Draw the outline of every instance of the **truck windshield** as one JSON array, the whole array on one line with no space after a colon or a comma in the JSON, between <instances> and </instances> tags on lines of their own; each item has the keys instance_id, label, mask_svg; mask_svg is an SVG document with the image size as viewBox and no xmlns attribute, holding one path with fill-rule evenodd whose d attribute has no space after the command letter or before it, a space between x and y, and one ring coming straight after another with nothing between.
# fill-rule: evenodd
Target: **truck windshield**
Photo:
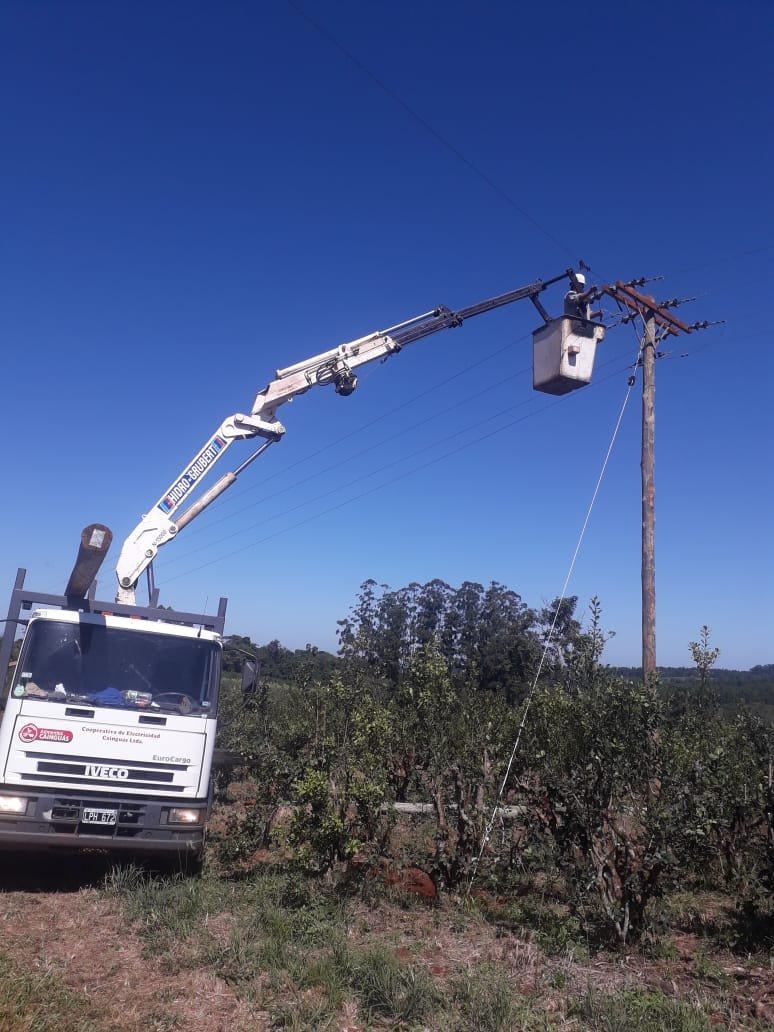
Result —
<instances>
[{"instance_id":1,"label":"truck windshield","mask_svg":"<svg viewBox=\"0 0 774 1032\"><path fill-rule=\"evenodd\" d=\"M201 715L211 714L219 672L220 649L213 641L194 638L180 637L83 622L77 624L40 619L31 621L18 661L12 692L14 697L34 697L42 700L87 702L95 705Z\"/></svg>"}]
</instances>

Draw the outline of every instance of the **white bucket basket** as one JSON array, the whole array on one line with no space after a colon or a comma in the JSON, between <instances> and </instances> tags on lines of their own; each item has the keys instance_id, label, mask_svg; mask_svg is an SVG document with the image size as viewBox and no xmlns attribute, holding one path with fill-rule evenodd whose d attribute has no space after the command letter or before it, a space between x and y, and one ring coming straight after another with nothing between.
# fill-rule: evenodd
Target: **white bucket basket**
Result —
<instances>
[{"instance_id":1,"label":"white bucket basket","mask_svg":"<svg viewBox=\"0 0 774 1032\"><path fill-rule=\"evenodd\" d=\"M554 320L533 332L533 389L555 395L562 395L588 384L591 380L597 343L604 338L605 328L599 324L566 315Z\"/></svg>"}]
</instances>

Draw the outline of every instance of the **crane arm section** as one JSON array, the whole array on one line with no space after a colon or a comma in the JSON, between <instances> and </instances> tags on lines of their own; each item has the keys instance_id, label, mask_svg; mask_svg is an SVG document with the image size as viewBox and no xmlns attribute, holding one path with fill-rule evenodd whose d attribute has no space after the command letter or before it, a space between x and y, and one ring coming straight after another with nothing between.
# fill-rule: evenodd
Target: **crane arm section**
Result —
<instances>
[{"instance_id":1,"label":"crane arm section","mask_svg":"<svg viewBox=\"0 0 774 1032\"><path fill-rule=\"evenodd\" d=\"M241 472L271 445L282 439L286 429L276 416L281 405L317 386L333 385L337 393L346 396L353 392L357 384L356 369L364 364L388 358L409 344L442 330L459 326L467 319L529 297L545 318L545 311L536 299L547 287L563 279L575 282L576 274L569 270L546 281L538 281L456 311L441 306L385 330L380 330L277 371L275 378L256 396L250 413L236 413L225 419L165 491L125 541L117 563L118 592L116 601L134 605L137 580L151 563L161 546L173 539L177 533L233 483ZM196 502L178 516L180 508L194 489L234 442L259 437L263 443L237 470L226 474Z\"/></svg>"}]
</instances>

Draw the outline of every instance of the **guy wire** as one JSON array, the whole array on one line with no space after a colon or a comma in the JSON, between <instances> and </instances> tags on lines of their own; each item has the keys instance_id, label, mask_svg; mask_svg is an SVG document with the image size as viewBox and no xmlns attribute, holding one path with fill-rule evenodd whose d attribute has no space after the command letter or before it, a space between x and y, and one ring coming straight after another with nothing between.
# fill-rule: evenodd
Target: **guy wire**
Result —
<instances>
[{"instance_id":1,"label":"guy wire","mask_svg":"<svg viewBox=\"0 0 774 1032\"><path fill-rule=\"evenodd\" d=\"M634 384L634 377L629 377L623 402L589 503L555 610L554 616L534 678L528 694L523 714L517 731L517 735L499 790L492 812L483 835L479 852L474 862L467 891L469 896L477 875L480 862L492 832L516 755L518 751L530 708L554 633L559 615L590 519L624 415ZM639 341L638 362L642 349L642 342Z\"/></svg>"}]
</instances>

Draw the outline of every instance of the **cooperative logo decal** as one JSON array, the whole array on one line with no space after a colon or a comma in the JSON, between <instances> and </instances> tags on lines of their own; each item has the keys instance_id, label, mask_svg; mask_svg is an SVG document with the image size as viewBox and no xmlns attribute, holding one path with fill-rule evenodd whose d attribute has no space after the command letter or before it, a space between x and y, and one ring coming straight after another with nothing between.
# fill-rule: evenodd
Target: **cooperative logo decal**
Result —
<instances>
[{"instance_id":1,"label":"cooperative logo decal","mask_svg":"<svg viewBox=\"0 0 774 1032\"><path fill-rule=\"evenodd\" d=\"M41 728L31 722L21 727L18 733L18 737L22 742L31 743L35 741L69 743L73 738L73 732L66 730Z\"/></svg>"}]
</instances>

